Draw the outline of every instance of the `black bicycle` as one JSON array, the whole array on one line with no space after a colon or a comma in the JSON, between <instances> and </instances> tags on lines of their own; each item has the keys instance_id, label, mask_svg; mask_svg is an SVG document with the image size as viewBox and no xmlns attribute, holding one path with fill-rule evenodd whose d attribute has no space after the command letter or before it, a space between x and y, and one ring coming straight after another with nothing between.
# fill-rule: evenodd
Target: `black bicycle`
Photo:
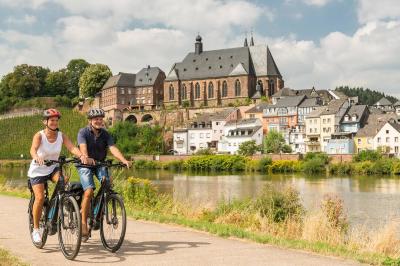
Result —
<instances>
[{"instance_id":1,"label":"black bicycle","mask_svg":"<svg viewBox=\"0 0 400 266\"><path fill-rule=\"evenodd\" d=\"M45 165L49 166L53 164L59 164L61 173L58 181L50 198L49 199L48 182L45 183L45 198L41 216L39 222L39 229L42 233L42 241L39 243L32 241L35 246L40 249L45 245L48 235L53 235L58 233L59 244L63 254L67 259L72 260L76 257L79 251L81 243L81 220L80 209L77 202L76 195L71 192L65 187L63 171L62 170L64 164L71 163L79 163L79 160L75 159L67 159L64 157L60 157L59 160L45 160ZM32 238L33 224L33 219L32 210L35 198L29 178L28 180L28 186L31 192L31 196L28 209L29 225L29 231Z\"/></svg>"},{"instance_id":2,"label":"black bicycle","mask_svg":"<svg viewBox=\"0 0 400 266\"><path fill-rule=\"evenodd\" d=\"M88 224L89 228L88 235L90 238L92 230L100 230L100 235L103 246L109 251L116 252L121 246L124 240L126 229L126 212L122 198L118 193L113 190L112 185L103 177L102 177L100 189L94 198L91 199L90 205L90 209L88 217ZM79 167L95 168L96 167L106 167L106 170L111 167L125 167L125 165L121 163L114 164L109 160L104 162L98 162L94 165L79 165Z\"/></svg>"}]
</instances>

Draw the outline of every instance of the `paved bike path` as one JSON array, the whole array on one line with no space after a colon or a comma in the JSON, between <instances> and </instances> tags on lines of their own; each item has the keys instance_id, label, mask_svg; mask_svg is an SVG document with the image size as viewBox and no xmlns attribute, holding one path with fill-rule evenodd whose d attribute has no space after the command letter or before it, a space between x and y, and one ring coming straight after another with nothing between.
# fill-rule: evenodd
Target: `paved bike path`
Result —
<instances>
[{"instance_id":1,"label":"paved bike path","mask_svg":"<svg viewBox=\"0 0 400 266\"><path fill-rule=\"evenodd\" d=\"M94 231L93 238L86 243L82 243L80 251L74 262L66 260L59 249L57 235L49 236L44 249L40 250L33 246L28 232L27 213L28 200L0 195L0 246L4 247L29 264L34 265L77 265L82 263L96 265L226 265L335 265L361 265L356 262L299 251L282 249L276 247L232 239L226 239L178 226L174 226L128 219L126 235L124 243L120 250L115 254L105 251L102 246L98 231Z\"/></svg>"}]
</instances>

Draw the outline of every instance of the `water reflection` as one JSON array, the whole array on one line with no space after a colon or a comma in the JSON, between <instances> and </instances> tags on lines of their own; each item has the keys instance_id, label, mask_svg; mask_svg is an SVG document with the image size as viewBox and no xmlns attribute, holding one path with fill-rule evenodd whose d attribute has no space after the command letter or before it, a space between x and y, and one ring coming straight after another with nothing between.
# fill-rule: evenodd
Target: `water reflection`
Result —
<instances>
[{"instance_id":1,"label":"water reflection","mask_svg":"<svg viewBox=\"0 0 400 266\"><path fill-rule=\"evenodd\" d=\"M145 171L129 170L122 174L126 176L134 176L151 179L158 187L160 191L171 194L176 199L199 205L212 206L223 200L228 201L252 197L256 197L267 182L282 185L292 185L300 192L300 196L305 207L310 210L314 210L319 207L319 203L325 194L336 194L343 199L351 221L355 223L367 223L370 227L386 222L389 218L400 217L400 179L393 177L364 176L350 177L345 176L341 177L309 176L298 174L274 175L250 174L191 173L176 173L161 170L153 171ZM23 168L0 168L0 182L5 182L9 185L16 186L25 186L25 177L27 169Z\"/></svg>"}]
</instances>

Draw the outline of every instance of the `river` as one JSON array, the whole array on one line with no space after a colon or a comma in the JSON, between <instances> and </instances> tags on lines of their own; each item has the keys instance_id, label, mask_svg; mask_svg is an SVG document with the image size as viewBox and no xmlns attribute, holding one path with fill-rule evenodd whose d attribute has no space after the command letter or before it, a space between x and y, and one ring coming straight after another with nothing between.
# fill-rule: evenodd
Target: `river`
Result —
<instances>
[{"instance_id":1,"label":"river","mask_svg":"<svg viewBox=\"0 0 400 266\"><path fill-rule=\"evenodd\" d=\"M303 204L308 210L314 210L318 208L321 200L325 194L334 194L343 199L349 219L352 224L364 224L369 227L373 228L395 218L400 218L400 179L394 177L364 176L340 176L336 177L316 176L306 176L302 174L266 175L257 173L251 174L189 173L178 173L161 170L126 170L124 175L152 179L160 191L171 194L177 199L207 206L213 206L219 201L255 197L267 182L282 185L290 184L298 190ZM26 167L15 168L0 168L0 176L7 177L2 180L10 186L26 186Z\"/></svg>"}]
</instances>

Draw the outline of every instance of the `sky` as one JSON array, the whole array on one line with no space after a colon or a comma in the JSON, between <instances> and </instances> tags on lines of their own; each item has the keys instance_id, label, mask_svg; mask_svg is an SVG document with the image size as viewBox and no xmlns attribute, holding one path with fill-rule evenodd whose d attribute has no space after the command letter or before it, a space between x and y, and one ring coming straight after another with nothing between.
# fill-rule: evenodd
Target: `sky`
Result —
<instances>
[{"instance_id":1,"label":"sky","mask_svg":"<svg viewBox=\"0 0 400 266\"><path fill-rule=\"evenodd\" d=\"M218 49L243 46L244 37L253 34L256 45L265 44L269 46L287 87L295 89L307 89L313 87L320 89L333 89L339 85L361 86L381 91L400 98L400 1L396 0L210 0L59 0L0 0L0 76L7 74L16 65L24 63L48 67L54 71L63 68L72 58L82 58L91 63L106 63L113 73L124 72L135 73L147 65L158 66L168 74L174 62L179 62L190 52L194 50L195 37L199 32L203 39L204 50Z\"/></svg>"}]
</instances>

